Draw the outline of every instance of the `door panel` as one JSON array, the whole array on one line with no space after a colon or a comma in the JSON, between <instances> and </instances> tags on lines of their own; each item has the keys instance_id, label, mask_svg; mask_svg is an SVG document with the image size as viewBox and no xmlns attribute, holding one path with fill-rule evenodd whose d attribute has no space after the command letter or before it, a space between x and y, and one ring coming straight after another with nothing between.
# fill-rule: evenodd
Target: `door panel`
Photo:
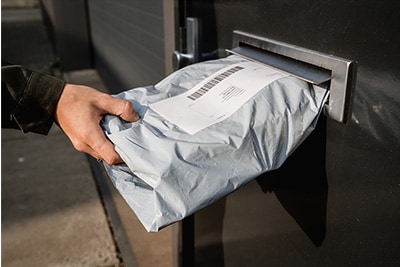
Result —
<instances>
[{"instance_id":1,"label":"door panel","mask_svg":"<svg viewBox=\"0 0 400 267\"><path fill-rule=\"evenodd\" d=\"M183 1L188 9L185 14L199 18L203 23L204 52L231 47L233 30L239 30L341 57L358 61L358 71L351 120L346 124L341 124L322 116L317 128L279 170L265 174L222 200L195 214L194 218L195 256L196 266L263 266L304 266L377 265L394 266L400 264L398 240L400 236L400 166L400 54L397 50L400 45L400 3L395 1L307 1L223 0L195 1Z\"/></svg>"}]
</instances>

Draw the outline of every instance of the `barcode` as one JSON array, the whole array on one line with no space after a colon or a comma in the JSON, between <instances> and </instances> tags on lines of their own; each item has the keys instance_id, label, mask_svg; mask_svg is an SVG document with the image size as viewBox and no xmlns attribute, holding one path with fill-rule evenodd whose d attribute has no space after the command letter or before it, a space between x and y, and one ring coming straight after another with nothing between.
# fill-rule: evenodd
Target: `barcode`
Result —
<instances>
[{"instance_id":1,"label":"barcode","mask_svg":"<svg viewBox=\"0 0 400 267\"><path fill-rule=\"evenodd\" d=\"M243 69L244 68L240 66L236 66L234 67L233 67L215 77L211 80L205 84L199 89L195 91L195 92L188 96L187 97L192 100L195 100L202 96L219 83L223 80L239 70Z\"/></svg>"}]
</instances>

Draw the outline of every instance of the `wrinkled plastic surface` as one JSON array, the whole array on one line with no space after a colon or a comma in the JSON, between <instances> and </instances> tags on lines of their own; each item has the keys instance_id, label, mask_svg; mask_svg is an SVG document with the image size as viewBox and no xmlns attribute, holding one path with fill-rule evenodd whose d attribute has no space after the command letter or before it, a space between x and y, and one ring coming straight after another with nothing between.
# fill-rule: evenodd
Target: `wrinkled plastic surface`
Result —
<instances>
[{"instance_id":1,"label":"wrinkled plastic surface","mask_svg":"<svg viewBox=\"0 0 400 267\"><path fill-rule=\"evenodd\" d=\"M269 84L243 105L232 115L223 121L208 127L193 135L187 133L164 119L148 107L149 104L178 95L189 90L201 81L226 66L246 60L235 56L191 65L172 74L154 86L142 87L123 92L115 97L130 100L141 117L140 121L133 123L127 123L114 116L107 116L102 124L107 135L126 164L112 166L105 164L106 170L114 185L149 233L157 230L182 219L232 192L264 172L278 168L312 131L328 95L326 90L315 88L293 77L285 77Z\"/></svg>"}]
</instances>

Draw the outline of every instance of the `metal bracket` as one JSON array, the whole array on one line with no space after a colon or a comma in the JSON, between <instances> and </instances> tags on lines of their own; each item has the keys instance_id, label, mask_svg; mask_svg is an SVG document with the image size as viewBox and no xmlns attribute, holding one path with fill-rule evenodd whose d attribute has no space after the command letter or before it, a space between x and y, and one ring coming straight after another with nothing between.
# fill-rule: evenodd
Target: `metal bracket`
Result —
<instances>
[{"instance_id":1,"label":"metal bracket","mask_svg":"<svg viewBox=\"0 0 400 267\"><path fill-rule=\"evenodd\" d=\"M326 88L330 90L330 96L328 102L325 107L324 113L329 117L341 123L346 123L349 117L351 111L352 93L354 89L356 75L357 63L354 61L318 52L297 46L240 31L234 31L232 49L227 51L234 54L268 65L312 84Z\"/></svg>"}]
</instances>

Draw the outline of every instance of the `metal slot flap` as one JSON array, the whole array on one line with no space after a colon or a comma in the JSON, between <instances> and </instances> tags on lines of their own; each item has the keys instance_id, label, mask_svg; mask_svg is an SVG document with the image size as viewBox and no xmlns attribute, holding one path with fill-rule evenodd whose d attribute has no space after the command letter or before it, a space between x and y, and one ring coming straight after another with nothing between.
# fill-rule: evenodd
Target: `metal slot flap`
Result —
<instances>
[{"instance_id":1,"label":"metal slot flap","mask_svg":"<svg viewBox=\"0 0 400 267\"><path fill-rule=\"evenodd\" d=\"M297 60L277 54L248 45L244 44L240 44L240 46L227 51L234 54L247 58L254 61L255 59L259 62L266 64L272 67L285 72L300 79L305 81L316 85L320 85L331 80L331 71Z\"/></svg>"},{"instance_id":2,"label":"metal slot flap","mask_svg":"<svg viewBox=\"0 0 400 267\"><path fill-rule=\"evenodd\" d=\"M344 123L347 121L350 113L352 91L354 87L356 68L356 62L292 45L247 33L239 31L233 31L233 49L227 51L234 54L265 64L315 85L321 86L330 90L330 97L324 111L326 115L335 120Z\"/></svg>"}]
</instances>

